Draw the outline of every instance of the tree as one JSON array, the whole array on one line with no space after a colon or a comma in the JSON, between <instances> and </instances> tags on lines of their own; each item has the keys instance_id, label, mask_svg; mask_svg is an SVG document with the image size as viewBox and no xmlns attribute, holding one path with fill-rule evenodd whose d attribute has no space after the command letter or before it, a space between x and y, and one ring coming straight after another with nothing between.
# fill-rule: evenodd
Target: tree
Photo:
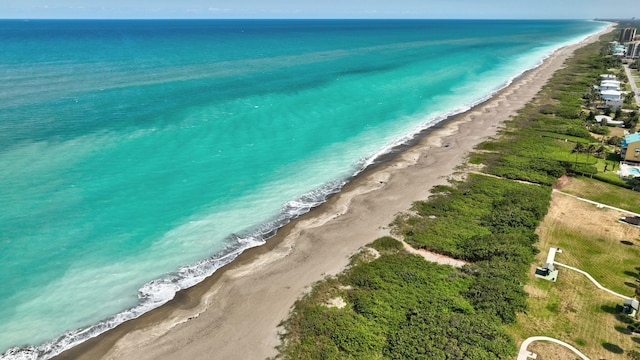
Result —
<instances>
[{"instance_id":1,"label":"tree","mask_svg":"<svg viewBox=\"0 0 640 360\"><path fill-rule=\"evenodd\" d=\"M594 87L595 88L591 88L590 92L586 94L585 95L584 97L587 101L587 106L591 107L592 106L596 106L601 99L600 91ZM593 113L594 119L595 121L595 114L592 110L591 113Z\"/></svg>"},{"instance_id":2,"label":"tree","mask_svg":"<svg viewBox=\"0 0 640 360\"><path fill-rule=\"evenodd\" d=\"M635 111L631 111L633 112L628 113L626 117L623 120L624 127L628 129L635 129L638 123L639 117L637 112Z\"/></svg>"},{"instance_id":3,"label":"tree","mask_svg":"<svg viewBox=\"0 0 640 360\"><path fill-rule=\"evenodd\" d=\"M632 105L634 97L635 97L635 93L634 92L630 92L624 95L625 99L624 98L624 103L630 106L631 105Z\"/></svg>"},{"instance_id":4,"label":"tree","mask_svg":"<svg viewBox=\"0 0 640 360\"><path fill-rule=\"evenodd\" d=\"M618 147L621 145L622 137L618 136L612 136L607 138L606 143L609 145L617 146Z\"/></svg>"},{"instance_id":5,"label":"tree","mask_svg":"<svg viewBox=\"0 0 640 360\"><path fill-rule=\"evenodd\" d=\"M571 152L576 154L576 157L575 164L577 167L578 155L578 154L582 153L585 151L585 147L583 143L578 142L572 150Z\"/></svg>"},{"instance_id":6,"label":"tree","mask_svg":"<svg viewBox=\"0 0 640 360\"><path fill-rule=\"evenodd\" d=\"M589 159L590 155L594 153L596 149L596 145L594 144L588 144L584 151L587 155L587 159L586 161L587 165L589 163Z\"/></svg>"},{"instance_id":7,"label":"tree","mask_svg":"<svg viewBox=\"0 0 640 360\"><path fill-rule=\"evenodd\" d=\"M616 109L616 110L614 114L615 119L618 120L620 119L622 115L622 111L621 108L620 108Z\"/></svg>"}]
</instances>

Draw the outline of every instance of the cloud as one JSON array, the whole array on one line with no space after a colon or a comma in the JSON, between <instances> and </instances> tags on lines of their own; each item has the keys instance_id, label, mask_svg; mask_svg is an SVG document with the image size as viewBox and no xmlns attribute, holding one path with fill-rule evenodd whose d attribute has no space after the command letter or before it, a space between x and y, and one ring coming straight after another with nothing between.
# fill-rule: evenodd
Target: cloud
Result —
<instances>
[{"instance_id":1,"label":"cloud","mask_svg":"<svg viewBox=\"0 0 640 360\"><path fill-rule=\"evenodd\" d=\"M229 8L222 8L210 7L206 10L209 12L216 13L223 13L230 12L233 10Z\"/></svg>"}]
</instances>

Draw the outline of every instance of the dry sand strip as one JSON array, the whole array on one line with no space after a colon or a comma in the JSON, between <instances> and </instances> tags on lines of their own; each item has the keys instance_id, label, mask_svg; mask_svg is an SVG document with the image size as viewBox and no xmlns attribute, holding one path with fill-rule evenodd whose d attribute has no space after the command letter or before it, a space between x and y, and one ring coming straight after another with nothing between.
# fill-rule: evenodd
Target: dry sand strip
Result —
<instances>
[{"instance_id":1,"label":"dry sand strip","mask_svg":"<svg viewBox=\"0 0 640 360\"><path fill-rule=\"evenodd\" d=\"M443 265L448 265L454 267L460 268L467 264L466 262L461 260L456 259L443 255L428 251L424 249L416 249L404 241L401 241L403 245L404 250L409 253L417 255L422 256L425 260Z\"/></svg>"},{"instance_id":2,"label":"dry sand strip","mask_svg":"<svg viewBox=\"0 0 640 360\"><path fill-rule=\"evenodd\" d=\"M427 198L433 185L444 184L474 146L497 132L499 126L532 99L551 76L577 48L597 39L594 35L582 43L560 49L537 68L527 73L488 101L452 119L391 160L363 173L327 202L283 228L263 246L248 250L232 263L218 271L204 282L177 294L174 300L163 306L64 353L59 357L65 359L263 359L277 354L274 347L278 345L278 325L287 316L292 305L315 282L330 274L338 274L348 263L349 257L363 246L381 236L388 235L387 226L399 212L408 210L414 201Z\"/></svg>"}]
</instances>

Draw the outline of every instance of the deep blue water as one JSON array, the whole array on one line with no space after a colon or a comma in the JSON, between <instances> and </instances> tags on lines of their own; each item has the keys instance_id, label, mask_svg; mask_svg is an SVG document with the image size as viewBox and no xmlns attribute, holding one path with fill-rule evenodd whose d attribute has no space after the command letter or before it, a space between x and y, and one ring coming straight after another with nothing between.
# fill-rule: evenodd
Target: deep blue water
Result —
<instances>
[{"instance_id":1,"label":"deep blue water","mask_svg":"<svg viewBox=\"0 0 640 360\"><path fill-rule=\"evenodd\" d=\"M318 205L377 157L426 127L483 100L559 47L574 42L604 27L602 23L579 21L320 20L182 21L13 21L0 21L0 282L0 352L18 346L0 358L44 358L169 300L177 289L193 285L248 247L260 245L278 226Z\"/></svg>"}]
</instances>

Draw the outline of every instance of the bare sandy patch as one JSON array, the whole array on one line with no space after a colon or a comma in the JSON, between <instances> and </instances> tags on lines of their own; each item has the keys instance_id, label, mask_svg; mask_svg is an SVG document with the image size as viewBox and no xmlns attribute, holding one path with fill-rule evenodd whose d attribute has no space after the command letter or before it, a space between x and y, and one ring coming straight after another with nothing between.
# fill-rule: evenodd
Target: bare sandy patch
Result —
<instances>
[{"instance_id":1,"label":"bare sandy patch","mask_svg":"<svg viewBox=\"0 0 640 360\"><path fill-rule=\"evenodd\" d=\"M341 297L336 297L331 299L327 302L326 306L331 307L333 307L341 309L345 307L346 307L347 304L345 300Z\"/></svg>"}]
</instances>

